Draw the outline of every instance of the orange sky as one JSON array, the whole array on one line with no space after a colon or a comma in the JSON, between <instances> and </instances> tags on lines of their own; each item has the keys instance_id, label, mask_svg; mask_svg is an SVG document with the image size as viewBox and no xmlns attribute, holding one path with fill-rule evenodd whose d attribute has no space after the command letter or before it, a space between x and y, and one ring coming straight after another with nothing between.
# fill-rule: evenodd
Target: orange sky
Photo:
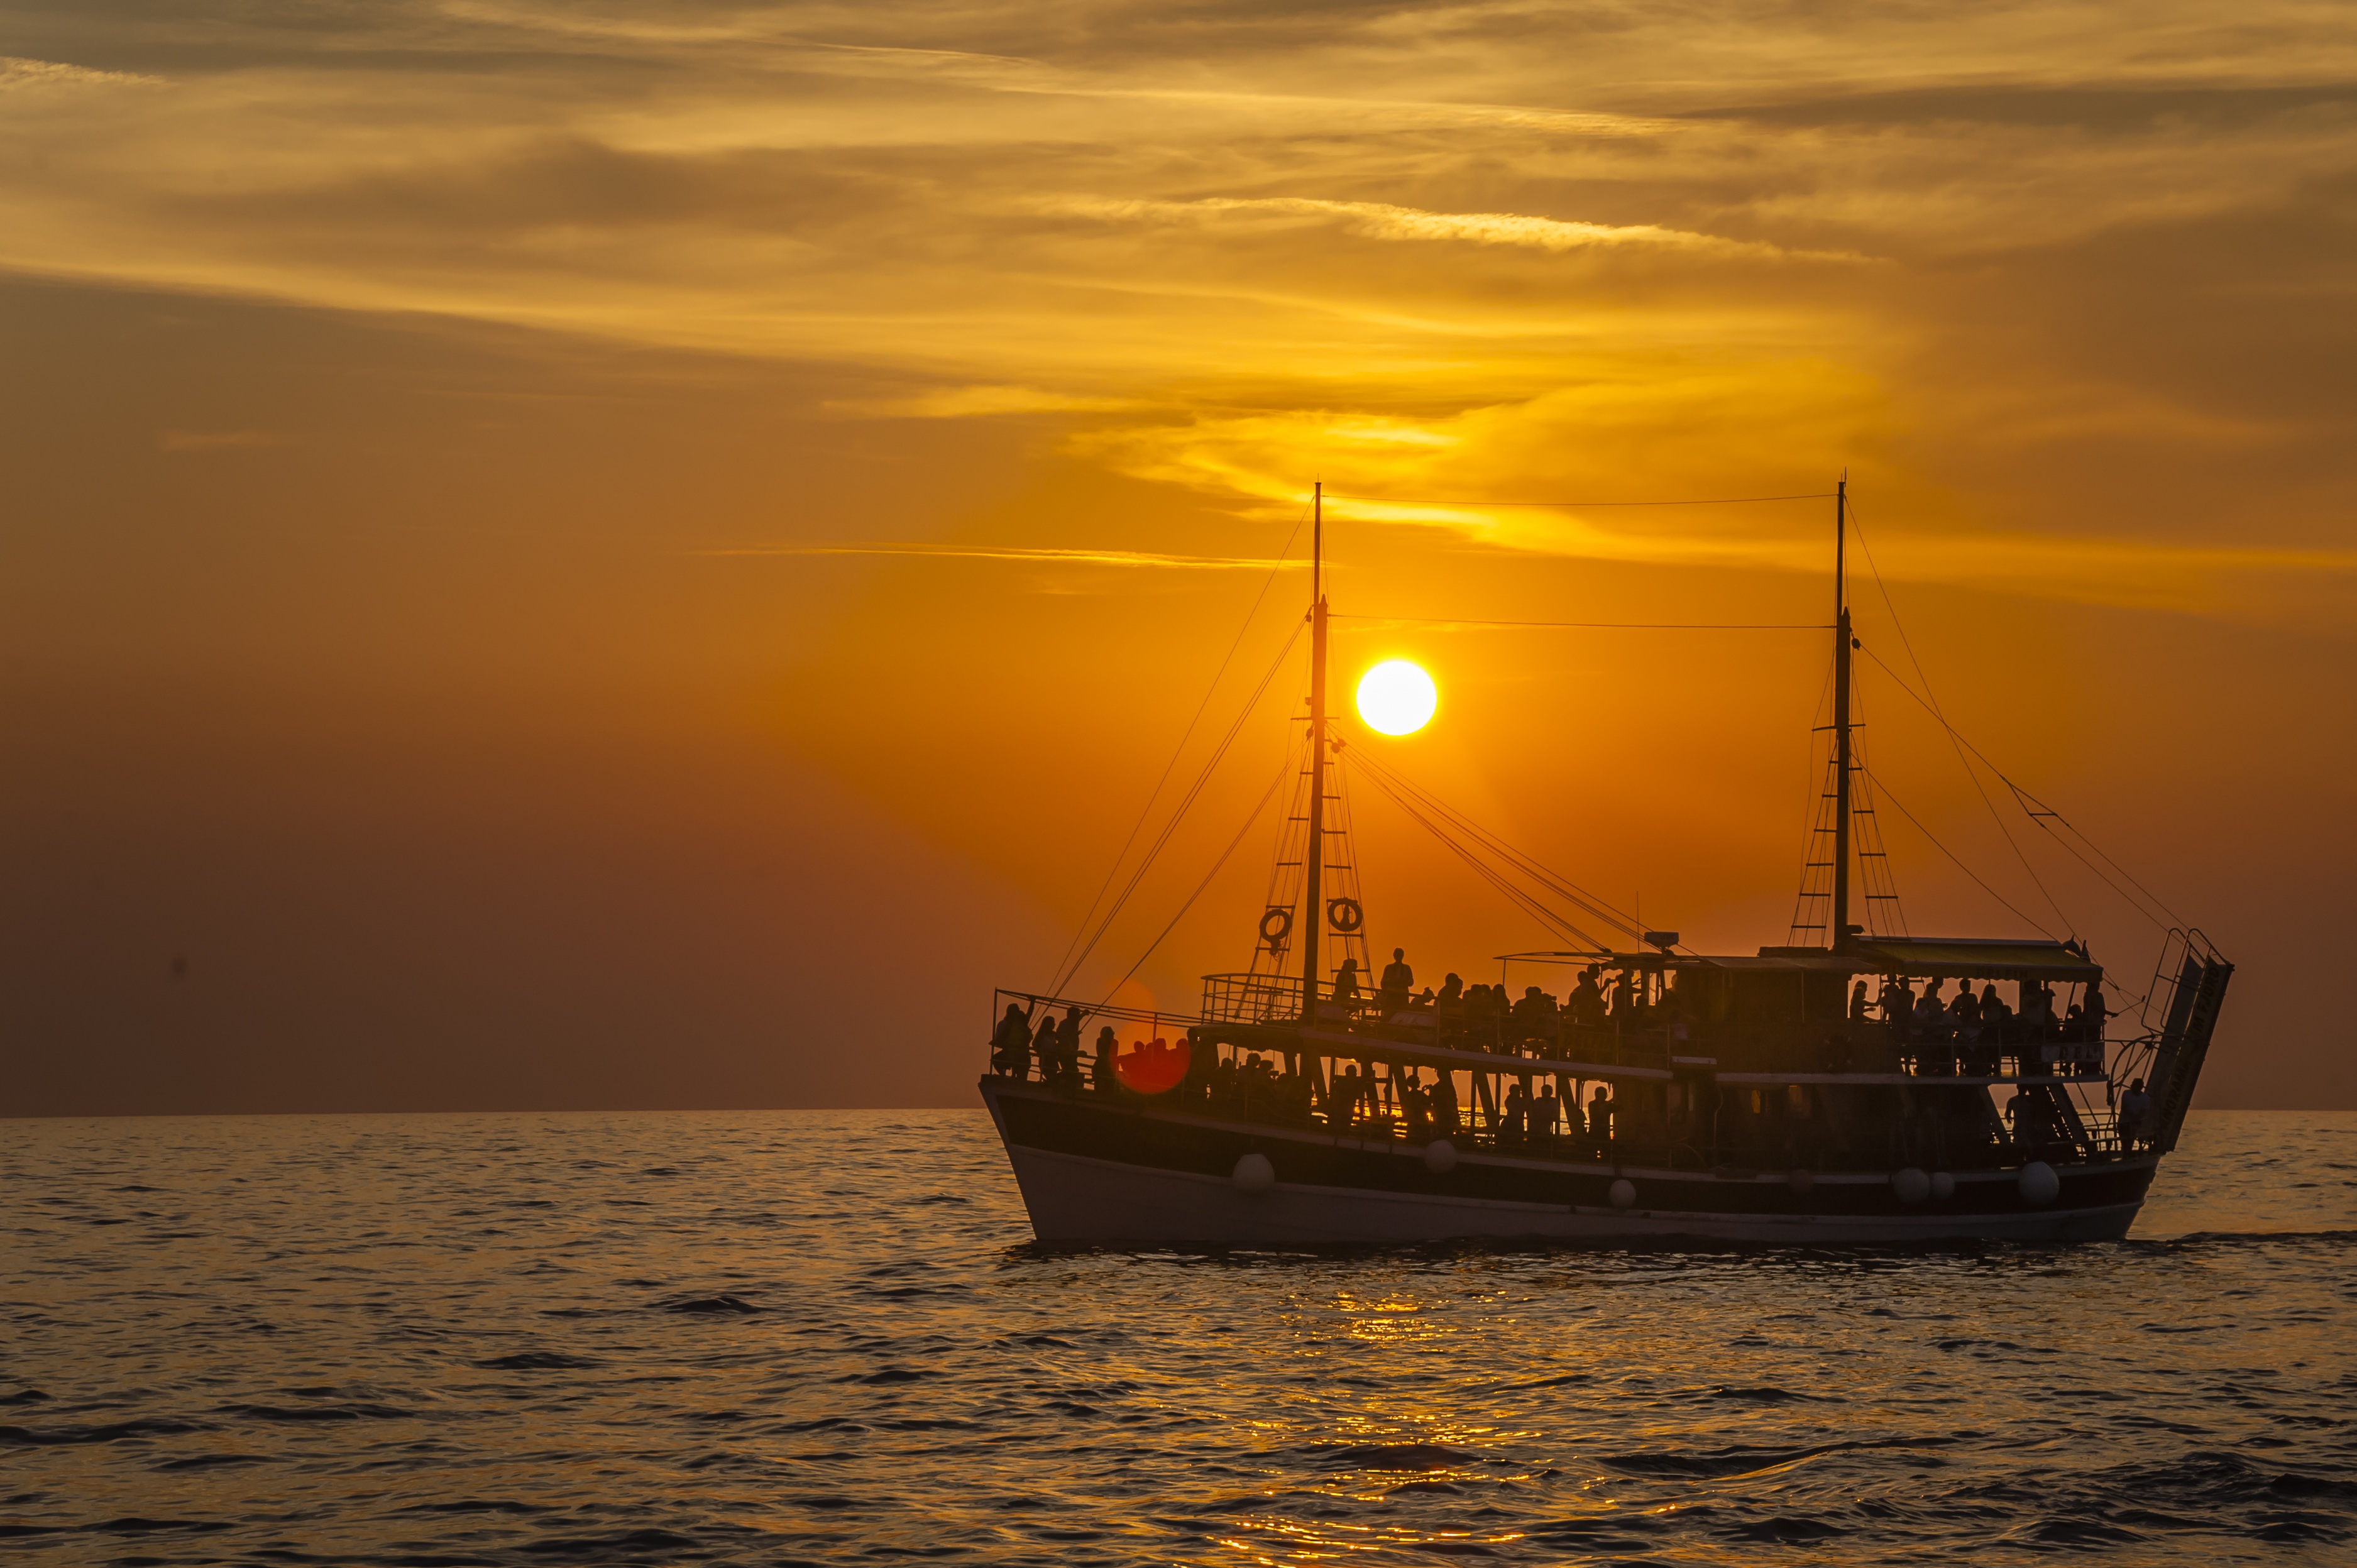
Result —
<instances>
[{"instance_id":1,"label":"orange sky","mask_svg":"<svg viewBox=\"0 0 2357 1568\"><path fill-rule=\"evenodd\" d=\"M2357 425L2357 53L2340 11L2314 6L1826 7L425 5L219 18L106 5L18 6L0 27L0 699L5 707L0 1112L970 1103L992 983L1042 983L1242 626L1204 725L1223 728L1301 610L1299 516L1313 478L1342 498L1329 509L1337 611L1473 619L1821 621L1830 600L1826 507L1501 509L1484 499L1689 499L1822 491L1846 468L1876 565L1854 595L1866 647L1932 687L1984 753L2074 821L2241 964L2203 1102L2357 1106L2337 984L2348 933ZM1337 691L1380 657L1415 657L1439 680L1441 716L1416 737L1363 743L1564 872L1720 951L1781 940L1792 911L1826 647L1816 635L1510 630L1338 622ZM2139 991L2159 935L2009 807L1993 816L1941 734L1869 661L1861 682L1877 773L1996 897L1886 811L1898 883L1916 932L2076 932ZM1547 944L1366 790L1356 796L1372 932L1432 974ZM1108 985L1169 918L1276 769L1301 673L1288 667L1089 969ZM1140 972L1167 1004L1247 958L1270 850L1265 824Z\"/></svg>"}]
</instances>

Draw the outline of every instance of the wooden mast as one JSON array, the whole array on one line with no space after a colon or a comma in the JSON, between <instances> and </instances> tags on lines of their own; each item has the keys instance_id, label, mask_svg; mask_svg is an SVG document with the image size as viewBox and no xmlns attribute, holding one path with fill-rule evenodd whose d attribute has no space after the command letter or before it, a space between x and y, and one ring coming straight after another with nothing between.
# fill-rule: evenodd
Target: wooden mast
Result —
<instances>
[{"instance_id":1,"label":"wooden mast","mask_svg":"<svg viewBox=\"0 0 2357 1568\"><path fill-rule=\"evenodd\" d=\"M1836 484L1836 606L1835 682L1836 768L1835 811L1830 949L1836 952L1847 950L1852 943L1849 924L1849 865L1851 858L1852 740L1850 714L1852 665L1850 619L1846 607L1845 574L1846 474Z\"/></svg>"},{"instance_id":2,"label":"wooden mast","mask_svg":"<svg viewBox=\"0 0 2357 1568\"><path fill-rule=\"evenodd\" d=\"M1324 921L1322 878L1324 781L1327 756L1326 681L1327 670L1327 608L1322 591L1322 480L1313 490L1313 590L1310 615L1312 674L1310 698L1311 760L1305 871L1302 1020L1305 1026L1316 1026L1320 974L1320 940Z\"/></svg>"}]
</instances>

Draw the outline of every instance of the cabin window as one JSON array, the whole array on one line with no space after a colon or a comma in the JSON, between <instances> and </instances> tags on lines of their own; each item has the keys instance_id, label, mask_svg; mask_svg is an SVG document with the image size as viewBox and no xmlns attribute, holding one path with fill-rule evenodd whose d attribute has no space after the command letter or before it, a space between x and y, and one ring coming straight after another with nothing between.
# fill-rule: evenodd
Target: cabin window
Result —
<instances>
[{"instance_id":1,"label":"cabin window","mask_svg":"<svg viewBox=\"0 0 2357 1568\"><path fill-rule=\"evenodd\" d=\"M1757 1089L1749 1092L1749 1107L1751 1112L1755 1116L1764 1112L1764 1100L1762 1092Z\"/></svg>"},{"instance_id":2,"label":"cabin window","mask_svg":"<svg viewBox=\"0 0 2357 1568\"><path fill-rule=\"evenodd\" d=\"M1792 1116L1804 1118L1811 1114L1811 1097L1807 1086L1799 1084L1787 1085L1787 1112Z\"/></svg>"}]
</instances>

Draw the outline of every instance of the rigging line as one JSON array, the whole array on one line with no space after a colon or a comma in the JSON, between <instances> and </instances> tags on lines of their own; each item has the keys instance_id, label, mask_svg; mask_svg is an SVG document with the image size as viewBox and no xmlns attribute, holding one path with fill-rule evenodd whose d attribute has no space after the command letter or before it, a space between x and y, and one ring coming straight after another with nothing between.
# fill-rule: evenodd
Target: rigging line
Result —
<instances>
[{"instance_id":1,"label":"rigging line","mask_svg":"<svg viewBox=\"0 0 2357 1568\"><path fill-rule=\"evenodd\" d=\"M1077 928L1054 972L1059 978L1058 989L1073 951L1096 913L1151 813L1154 805L1179 759L1269 591L1274 585L1310 510L1305 506L1279 554L1275 564L1252 605L1173 753L1145 802L1140 813Z\"/></svg>"},{"instance_id":2,"label":"rigging line","mask_svg":"<svg viewBox=\"0 0 2357 1568\"><path fill-rule=\"evenodd\" d=\"M2075 929L2075 924L2057 902L2008 829L1966 757L1960 737L1938 706L1928 678L1913 650L1879 571L1861 523L1857 521L1857 508L1851 509L1854 528L1885 603L1926 694L1932 696L1932 709L1947 732L1957 755L1996 825L2042 897L2065 926Z\"/></svg>"},{"instance_id":3,"label":"rigging line","mask_svg":"<svg viewBox=\"0 0 2357 1568\"><path fill-rule=\"evenodd\" d=\"M1078 970L1109 929L1211 779L1298 639L1302 628L1297 624L1183 798L1085 945L1059 977L1058 991L1077 975Z\"/></svg>"},{"instance_id":4,"label":"rigging line","mask_svg":"<svg viewBox=\"0 0 2357 1568\"><path fill-rule=\"evenodd\" d=\"M1128 971L1106 993L1103 1005L1127 983L1194 905L1259 820L1297 764L1294 753L1289 750L1275 779L1245 819L1243 824L1161 932L1149 943Z\"/></svg>"},{"instance_id":5,"label":"rigging line","mask_svg":"<svg viewBox=\"0 0 2357 1568\"><path fill-rule=\"evenodd\" d=\"M1326 499L1372 504L1532 508L1582 508L1674 507L1749 504L1831 499L1835 492L1814 492L1806 494L1695 499L1566 500L1445 499L1429 498L1380 498L1341 495L1329 490Z\"/></svg>"},{"instance_id":6,"label":"rigging line","mask_svg":"<svg viewBox=\"0 0 2357 1568\"><path fill-rule=\"evenodd\" d=\"M1508 859L1523 875L1610 925L1634 936L1638 930L1631 917L1625 916L1508 844L1437 797L1362 752L1358 758L1383 789L1413 815L1416 814L1407 797L1468 837ZM1541 911L1548 920L1596 946L1609 947L1519 890L1510 890L1510 896ZM1505 886L1492 875L1493 885ZM1490 876L1490 869L1476 867ZM1440 832L1426 822L1428 831Z\"/></svg>"},{"instance_id":7,"label":"rigging line","mask_svg":"<svg viewBox=\"0 0 2357 1568\"><path fill-rule=\"evenodd\" d=\"M1428 790L1362 750L1357 753L1360 762L1372 772L1384 775L1463 832L1508 860L1525 875L1607 923L1633 937L1642 934L1636 918L1592 894L1492 832Z\"/></svg>"},{"instance_id":8,"label":"rigging line","mask_svg":"<svg viewBox=\"0 0 2357 1568\"><path fill-rule=\"evenodd\" d=\"M2132 898L2066 840L2055 833L2045 819L2060 822L2134 886L2178 928L2188 924L2123 866L2115 861L2072 822L2000 772L1998 776L2015 794L2018 804L2022 804L2026 814L2069 850L2133 907L2147 914L2147 918L2155 918ZM2162 921L2155 919L2155 925L2163 925ZM2040 809L2034 811L2028 809L2033 805Z\"/></svg>"},{"instance_id":9,"label":"rigging line","mask_svg":"<svg viewBox=\"0 0 2357 1568\"><path fill-rule=\"evenodd\" d=\"M1088 941L1060 978L1055 990L1060 992L1078 972L1136 889L1217 768L1298 639L1305 623L1297 623L1287 639L1191 785Z\"/></svg>"},{"instance_id":10,"label":"rigging line","mask_svg":"<svg viewBox=\"0 0 2357 1568\"><path fill-rule=\"evenodd\" d=\"M1480 627L1544 628L1724 630L1791 630L1824 631L1833 629L1830 624L1797 623L1638 623L1478 619L1392 616L1330 612L1328 618L1447 627Z\"/></svg>"},{"instance_id":11,"label":"rigging line","mask_svg":"<svg viewBox=\"0 0 2357 1568\"><path fill-rule=\"evenodd\" d=\"M2050 930L2007 901L1949 849L1920 822L1878 776L1868 774L1882 796L1889 800L1927 839L1997 902L2050 940L2058 940Z\"/></svg>"},{"instance_id":12,"label":"rigging line","mask_svg":"<svg viewBox=\"0 0 2357 1568\"><path fill-rule=\"evenodd\" d=\"M1799 856L1803 871L1795 903L1792 929L1800 929L1802 910L1812 897L1824 897L1827 895L1809 893L1808 862L1824 819L1824 783L1818 765L1813 736L1822 732L1828 735L1827 747L1835 746L1829 725L1812 725L1808 767L1804 778L1804 786L1809 792L1804 798L1803 838ZM1811 718L1830 718L1835 670L1833 661L1828 661L1818 698ZM1830 772L1835 761L1830 752L1823 772Z\"/></svg>"},{"instance_id":13,"label":"rigging line","mask_svg":"<svg viewBox=\"0 0 2357 1568\"><path fill-rule=\"evenodd\" d=\"M1954 736L2021 800L2037 805L2040 810L2033 811L2024 807L2025 813L2140 915L2163 930L2187 923L2139 881L2066 819L2015 782L1959 733ZM2078 847L2046 825L2047 816L2062 824L2144 896L2142 900L2121 886L2083 854ZM1882 668L1899 688L1954 733L1943 715L1870 649L1863 649L1867 657ZM2158 917L2145 906L2147 902L2162 911Z\"/></svg>"},{"instance_id":14,"label":"rigging line","mask_svg":"<svg viewBox=\"0 0 2357 1568\"><path fill-rule=\"evenodd\" d=\"M1598 940L1554 912L1522 889L1514 886L1393 789L1391 781L1371 771L1370 778L1409 816L1507 898L1544 925L1594 948L1609 949L1609 944Z\"/></svg>"}]
</instances>

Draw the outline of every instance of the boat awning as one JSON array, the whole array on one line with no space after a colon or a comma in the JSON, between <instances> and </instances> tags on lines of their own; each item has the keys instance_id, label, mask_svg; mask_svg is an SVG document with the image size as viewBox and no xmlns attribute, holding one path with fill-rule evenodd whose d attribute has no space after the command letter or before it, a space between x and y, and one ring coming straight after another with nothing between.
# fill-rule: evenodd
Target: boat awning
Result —
<instances>
[{"instance_id":1,"label":"boat awning","mask_svg":"<svg viewBox=\"0 0 2357 1568\"><path fill-rule=\"evenodd\" d=\"M2047 940L1921 938L1897 939L1882 938L1860 943L1858 956L1886 972L1926 977L2081 983L2094 983L2103 972L2076 947Z\"/></svg>"}]
</instances>

